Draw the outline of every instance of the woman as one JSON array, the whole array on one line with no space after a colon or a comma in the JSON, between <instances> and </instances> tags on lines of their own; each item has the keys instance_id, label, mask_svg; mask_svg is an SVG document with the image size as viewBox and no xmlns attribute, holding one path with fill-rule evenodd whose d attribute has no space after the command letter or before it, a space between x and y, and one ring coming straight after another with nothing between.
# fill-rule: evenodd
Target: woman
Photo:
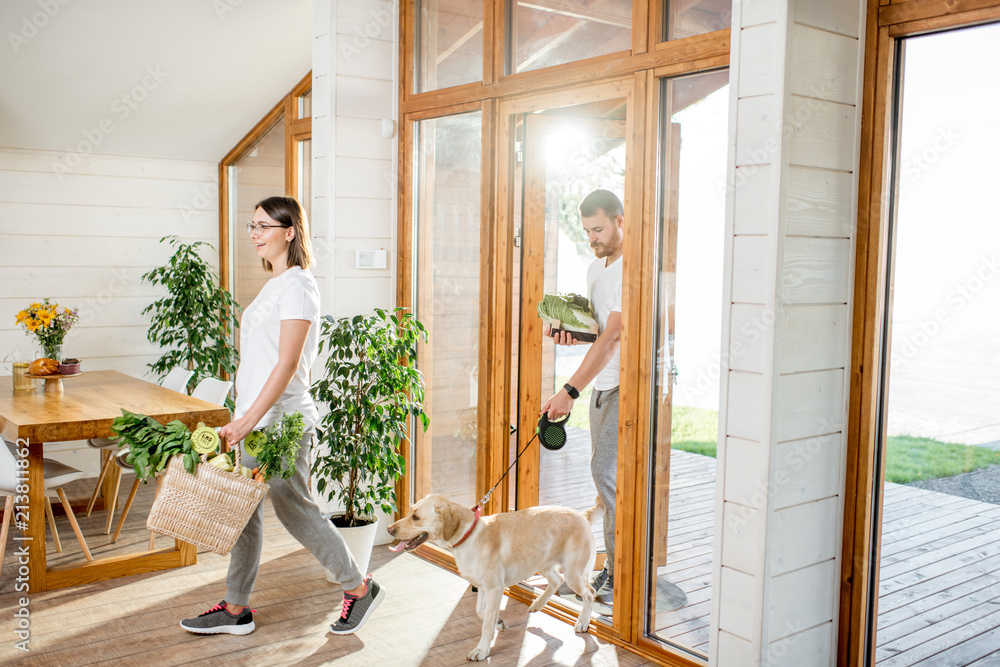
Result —
<instances>
[{"instance_id":1,"label":"woman","mask_svg":"<svg viewBox=\"0 0 1000 667\"><path fill-rule=\"evenodd\" d=\"M219 435L232 444L244 439L252 430L270 425L285 413L302 412L306 427L297 458L295 475L286 480L271 477L269 494L277 517L292 536L304 546L345 586L341 616L331 627L333 634L353 634L368 618L386 594L370 576L364 578L343 539L329 520L324 519L310 494L308 479L309 452L319 413L309 393L309 373L318 353L319 290L310 269L313 259L307 221L299 203L291 197L269 197L258 204L252 221L247 227L259 257L272 276L244 313L241 324L241 359L236 378L236 419L220 429ZM263 535L261 502L232 549L225 600L197 617L183 620L179 625L187 631L202 634L248 634L256 628L248 604L259 566ZM255 467L254 458L244 454L243 465Z\"/></svg>"}]
</instances>

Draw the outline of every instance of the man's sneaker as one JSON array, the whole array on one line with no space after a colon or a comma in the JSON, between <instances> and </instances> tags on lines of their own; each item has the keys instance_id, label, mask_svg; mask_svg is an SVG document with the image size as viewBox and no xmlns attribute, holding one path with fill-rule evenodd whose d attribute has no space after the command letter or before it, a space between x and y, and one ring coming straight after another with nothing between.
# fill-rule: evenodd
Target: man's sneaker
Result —
<instances>
[{"instance_id":1,"label":"man's sneaker","mask_svg":"<svg viewBox=\"0 0 1000 667\"><path fill-rule=\"evenodd\" d=\"M590 583L596 594L604 585L608 578L608 571L606 567L605 567L594 577L591 579Z\"/></svg>"},{"instance_id":2,"label":"man's sneaker","mask_svg":"<svg viewBox=\"0 0 1000 667\"><path fill-rule=\"evenodd\" d=\"M233 615L225 608L226 602L222 602L205 612L194 618L185 619L180 622L180 627L192 633L203 634L219 634L224 633L238 635L247 635L254 631L255 627L252 611L249 607L245 608L237 615Z\"/></svg>"},{"instance_id":3,"label":"man's sneaker","mask_svg":"<svg viewBox=\"0 0 1000 667\"><path fill-rule=\"evenodd\" d=\"M592 582L595 592L595 599L608 605L612 604L613 596L614 575L608 574L607 569L603 569L594 579Z\"/></svg>"},{"instance_id":4,"label":"man's sneaker","mask_svg":"<svg viewBox=\"0 0 1000 667\"><path fill-rule=\"evenodd\" d=\"M342 612L338 621L330 626L330 631L335 634L350 634L355 632L367 621L371 614L381 603L385 597L385 591L369 576L365 579L366 589L365 595L357 596L344 593Z\"/></svg>"}]
</instances>

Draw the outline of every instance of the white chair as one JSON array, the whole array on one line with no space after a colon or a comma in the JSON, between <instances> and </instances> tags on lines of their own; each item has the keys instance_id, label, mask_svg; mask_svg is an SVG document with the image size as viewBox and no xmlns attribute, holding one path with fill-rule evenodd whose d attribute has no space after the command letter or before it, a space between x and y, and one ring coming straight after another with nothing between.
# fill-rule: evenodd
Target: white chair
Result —
<instances>
[{"instance_id":1,"label":"white chair","mask_svg":"<svg viewBox=\"0 0 1000 667\"><path fill-rule=\"evenodd\" d=\"M233 384L231 381L225 381L210 377L201 380L191 394L192 397L200 399L216 405L224 405L224 402Z\"/></svg>"},{"instance_id":2,"label":"white chair","mask_svg":"<svg viewBox=\"0 0 1000 667\"><path fill-rule=\"evenodd\" d=\"M61 542L59 538L51 505L50 497L58 497L65 511L66 515L88 561L92 562L93 558L73 513L71 505L65 494L63 487L70 482L91 477L92 475L50 459L44 459L43 478L47 514L56 551L62 552ZM12 443L3 440L4 446L0 446L0 494L6 495L6 499L0 531L0 564L2 560L13 509L13 500L18 482L16 472L16 460Z\"/></svg>"},{"instance_id":3,"label":"white chair","mask_svg":"<svg viewBox=\"0 0 1000 667\"><path fill-rule=\"evenodd\" d=\"M210 377L201 380L192 392L191 396L216 405L223 405L233 383ZM134 481L111 542L112 544L117 540L140 483L138 478ZM127 469L133 467L124 461L129 450L122 450L115 458L119 467ZM155 532L150 532L149 550L153 550L155 546ZM156 482L158 488L160 481L157 477ZM121 473L119 469L118 474L119 480ZM115 496L117 496L117 483Z\"/></svg>"},{"instance_id":4,"label":"white chair","mask_svg":"<svg viewBox=\"0 0 1000 667\"><path fill-rule=\"evenodd\" d=\"M111 468L111 464L114 457L114 451L117 447L117 441L106 438L94 438L87 441L89 446L101 451L102 462L98 480L91 498L88 504L85 516L90 516L98 496L105 477ZM181 393L186 393L187 383L195 371L176 366L160 381L160 386ZM114 483L114 492L108 500L108 515L104 533L109 535L117 502L121 472L117 467L113 472Z\"/></svg>"}]
</instances>

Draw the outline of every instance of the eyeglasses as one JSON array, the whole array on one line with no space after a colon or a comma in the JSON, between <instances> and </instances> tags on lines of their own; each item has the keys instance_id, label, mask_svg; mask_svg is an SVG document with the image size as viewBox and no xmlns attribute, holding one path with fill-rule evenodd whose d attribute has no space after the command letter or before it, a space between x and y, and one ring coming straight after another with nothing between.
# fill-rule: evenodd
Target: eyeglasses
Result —
<instances>
[{"instance_id":1,"label":"eyeglasses","mask_svg":"<svg viewBox=\"0 0 1000 667\"><path fill-rule=\"evenodd\" d=\"M251 235L260 236L266 228L283 227L283 225L269 225L261 223L248 222L246 226L247 232Z\"/></svg>"}]
</instances>

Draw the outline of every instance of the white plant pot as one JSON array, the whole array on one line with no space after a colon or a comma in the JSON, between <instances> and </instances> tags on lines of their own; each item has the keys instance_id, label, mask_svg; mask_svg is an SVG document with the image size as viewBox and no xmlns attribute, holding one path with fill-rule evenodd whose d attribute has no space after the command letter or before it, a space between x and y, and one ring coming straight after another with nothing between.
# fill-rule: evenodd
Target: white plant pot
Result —
<instances>
[{"instance_id":1,"label":"white plant pot","mask_svg":"<svg viewBox=\"0 0 1000 667\"><path fill-rule=\"evenodd\" d=\"M350 551L357 563L362 574L367 575L370 558L380 523L377 516L374 522L364 526L346 528L336 527L343 537ZM336 580L330 570L325 570L328 581L339 584L343 583Z\"/></svg>"}]
</instances>

